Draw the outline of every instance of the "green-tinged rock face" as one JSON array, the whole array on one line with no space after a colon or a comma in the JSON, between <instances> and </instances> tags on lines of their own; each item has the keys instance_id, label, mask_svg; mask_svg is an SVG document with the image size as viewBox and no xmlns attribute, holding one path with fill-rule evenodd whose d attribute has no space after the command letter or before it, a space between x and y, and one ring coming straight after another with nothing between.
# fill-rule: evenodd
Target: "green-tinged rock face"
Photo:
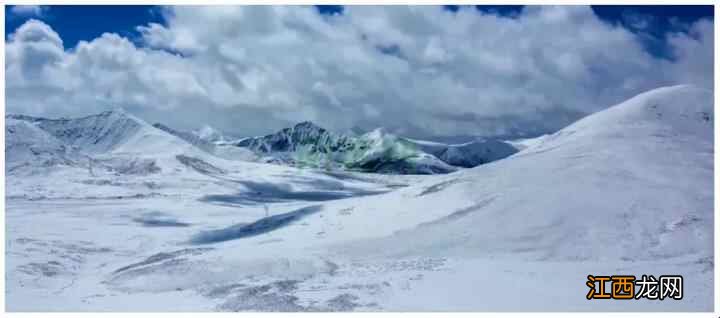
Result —
<instances>
[{"instance_id":1,"label":"green-tinged rock face","mask_svg":"<svg viewBox=\"0 0 720 318\"><path fill-rule=\"evenodd\" d=\"M457 170L456 166L471 167L506 157L516 152L516 148L506 142L495 140L480 140L458 145L446 145L438 143L430 143L402 138L384 132L380 129L358 136L353 136L332 133L310 122L302 122L290 128L286 128L274 134L240 140L234 145L247 148L262 156L267 156L271 161L303 167L330 169L342 169L399 174L424 174L447 173Z\"/></svg>"},{"instance_id":2,"label":"green-tinged rock face","mask_svg":"<svg viewBox=\"0 0 720 318\"><path fill-rule=\"evenodd\" d=\"M378 130L358 137L332 133L309 122L303 122L292 127L284 129L275 134L242 140L237 146L247 147L257 153L281 158L280 160L296 166L329 169L344 169L371 172L398 173L409 174L444 173L454 171L454 169L436 158L428 155L419 150L413 144L391 134L386 134ZM424 165L437 165L435 168L420 167L413 159L422 157L426 155Z\"/></svg>"}]
</instances>

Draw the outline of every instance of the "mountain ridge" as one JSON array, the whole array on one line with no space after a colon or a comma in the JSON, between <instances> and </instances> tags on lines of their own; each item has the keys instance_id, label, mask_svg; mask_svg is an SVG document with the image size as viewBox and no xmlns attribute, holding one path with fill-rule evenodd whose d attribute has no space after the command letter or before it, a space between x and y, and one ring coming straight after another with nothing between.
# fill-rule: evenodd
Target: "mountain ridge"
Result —
<instances>
[{"instance_id":1,"label":"mountain ridge","mask_svg":"<svg viewBox=\"0 0 720 318\"><path fill-rule=\"evenodd\" d=\"M294 164L299 161L320 166L327 165L329 160L334 164L348 168L369 171L390 171L396 169L405 173L419 173L423 174L446 173L456 171L458 167L467 168L501 159L516 153L518 149L504 141L488 139L471 141L466 143L454 145L426 142L397 136L386 132L381 127L358 136L332 132L312 122L304 121L291 127L285 128L269 135L242 138L232 143L233 145L250 149L258 154L271 156L271 161Z\"/></svg>"}]
</instances>

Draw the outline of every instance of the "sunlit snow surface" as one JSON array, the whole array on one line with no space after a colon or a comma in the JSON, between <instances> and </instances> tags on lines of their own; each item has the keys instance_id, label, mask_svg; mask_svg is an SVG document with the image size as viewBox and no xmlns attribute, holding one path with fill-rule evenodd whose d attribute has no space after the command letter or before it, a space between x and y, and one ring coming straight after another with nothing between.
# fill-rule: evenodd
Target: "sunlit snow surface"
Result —
<instances>
[{"instance_id":1,"label":"sunlit snow surface","mask_svg":"<svg viewBox=\"0 0 720 318\"><path fill-rule=\"evenodd\" d=\"M312 170L218 158L127 114L113 112L80 127L84 139L73 139L74 148L66 148L68 141L29 124L26 119L6 119L6 304L9 311L532 311L712 311L713 296L713 114L711 93L685 85L654 90L584 119L552 135L528 144L526 149L506 159L445 175L407 176ZM586 275L684 275L683 300L586 300ZM96 142L86 134L107 139ZM54 130L59 123L45 123Z\"/></svg>"}]
</instances>

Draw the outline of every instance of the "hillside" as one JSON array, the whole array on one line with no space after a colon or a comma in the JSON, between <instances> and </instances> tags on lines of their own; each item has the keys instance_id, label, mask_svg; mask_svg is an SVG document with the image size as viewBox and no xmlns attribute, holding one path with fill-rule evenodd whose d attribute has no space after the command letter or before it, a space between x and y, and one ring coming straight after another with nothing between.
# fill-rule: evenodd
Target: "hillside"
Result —
<instances>
[{"instance_id":1,"label":"hillside","mask_svg":"<svg viewBox=\"0 0 720 318\"><path fill-rule=\"evenodd\" d=\"M151 160L161 171L147 174L89 173L70 165L53 165L53 177L7 174L7 301L13 310L30 308L126 310L324 311L328 310L575 311L711 311L713 302L713 135L714 117L712 92L690 86L674 86L652 90L584 118L555 133L527 143L526 149L502 159L445 175L401 175L318 170L218 158L173 135L139 121L132 124L111 114L98 128L89 128L101 118L66 125L78 130L56 129L56 123L34 126L40 120L15 120L6 130L6 152L17 147L17 154L63 154L65 143L87 150L104 162L130 157ZM682 301L587 301L586 275L683 275L686 287ZM315 130L302 132L289 130L279 137L247 142L276 151L298 150L299 140L319 140L330 149L344 144ZM371 146L352 158L371 164L374 158L387 158L384 148L400 154L407 150L380 130L366 134ZM134 134L114 133L107 127L131 127ZM521 302L506 295L520 291L531 296ZM35 301L49 291L53 296L38 306ZM97 141L102 147L89 145L98 136L108 136ZM31 141L15 139L19 131ZM30 150L37 143L42 151Z\"/></svg>"}]
</instances>

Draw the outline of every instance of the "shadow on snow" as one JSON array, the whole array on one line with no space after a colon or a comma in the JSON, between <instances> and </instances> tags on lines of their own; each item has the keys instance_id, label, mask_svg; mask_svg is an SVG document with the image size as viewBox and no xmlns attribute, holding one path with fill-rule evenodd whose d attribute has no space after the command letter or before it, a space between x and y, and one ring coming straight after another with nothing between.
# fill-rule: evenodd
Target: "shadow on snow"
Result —
<instances>
[{"instance_id":1,"label":"shadow on snow","mask_svg":"<svg viewBox=\"0 0 720 318\"><path fill-rule=\"evenodd\" d=\"M222 229L205 231L199 233L190 238L190 243L195 244L208 244L220 242L254 236L270 232L283 227L306 216L318 212L323 208L319 205L313 205L285 213L262 218L252 223L243 223L230 226Z\"/></svg>"},{"instance_id":2,"label":"shadow on snow","mask_svg":"<svg viewBox=\"0 0 720 318\"><path fill-rule=\"evenodd\" d=\"M266 203L275 203L295 201L309 201L314 202L335 200L359 196L363 196L379 194L387 192L378 190L368 190L338 186L342 184L337 184L322 180L317 180L320 190L306 191L293 191L290 185L286 184L279 184L248 181L243 181L233 180L243 185L248 190L235 194L222 194L206 195L200 198L199 201L210 203L228 205L250 205ZM328 189L328 185L333 185L338 187L332 189ZM312 181L303 180L302 183L311 183Z\"/></svg>"}]
</instances>

